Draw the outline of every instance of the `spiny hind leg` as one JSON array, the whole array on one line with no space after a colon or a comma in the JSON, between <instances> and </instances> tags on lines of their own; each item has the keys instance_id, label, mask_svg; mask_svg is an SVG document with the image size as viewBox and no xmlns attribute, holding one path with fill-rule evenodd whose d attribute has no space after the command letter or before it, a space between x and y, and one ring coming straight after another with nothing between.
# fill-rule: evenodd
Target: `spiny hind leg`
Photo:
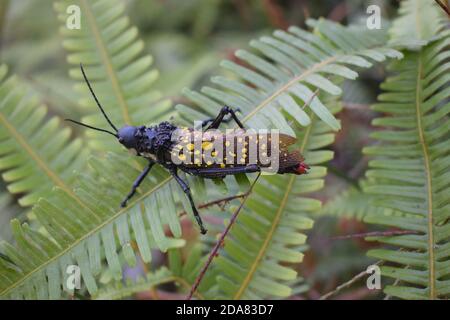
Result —
<instances>
[{"instance_id":1,"label":"spiny hind leg","mask_svg":"<svg viewBox=\"0 0 450 320\"><path fill-rule=\"evenodd\" d=\"M211 123L206 129L206 130L213 129L217 129L220 125L222 123L227 123L231 121L233 119L241 129L244 129L244 127L240 120L238 118L235 111L230 107L226 106L223 106L216 118L208 119L203 121L202 126L203 127L204 127L210 123ZM227 115L231 115L230 116L227 120L223 118ZM239 112L239 109L235 110Z\"/></svg>"},{"instance_id":2,"label":"spiny hind leg","mask_svg":"<svg viewBox=\"0 0 450 320\"><path fill-rule=\"evenodd\" d=\"M206 234L207 230L204 226L200 215L198 212L192 197L189 185L178 176L177 169L175 168L170 168L169 170L173 177L177 182L179 184L183 191L186 195L189 201L195 218L200 228L200 230L202 234Z\"/></svg>"}]
</instances>

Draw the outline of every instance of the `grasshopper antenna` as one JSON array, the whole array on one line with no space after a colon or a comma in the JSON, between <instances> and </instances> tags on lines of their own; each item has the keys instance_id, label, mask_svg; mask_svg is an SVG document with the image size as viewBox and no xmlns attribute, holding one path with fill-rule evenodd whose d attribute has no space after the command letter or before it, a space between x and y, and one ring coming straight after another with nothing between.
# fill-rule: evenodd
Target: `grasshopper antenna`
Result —
<instances>
[{"instance_id":1,"label":"grasshopper antenna","mask_svg":"<svg viewBox=\"0 0 450 320\"><path fill-rule=\"evenodd\" d=\"M117 138L118 136L117 134L107 130L91 126L71 119L65 119L63 120L68 121L76 124L79 125L92 129L98 131L104 132L112 135Z\"/></svg>"},{"instance_id":2,"label":"grasshopper antenna","mask_svg":"<svg viewBox=\"0 0 450 320\"><path fill-rule=\"evenodd\" d=\"M86 82L91 93L97 105L101 111L107 121L116 132L118 132L118 130L114 125L110 119L108 117L101 105L94 92L88 79L86 75L82 64L80 62L80 68L85 81Z\"/></svg>"}]
</instances>

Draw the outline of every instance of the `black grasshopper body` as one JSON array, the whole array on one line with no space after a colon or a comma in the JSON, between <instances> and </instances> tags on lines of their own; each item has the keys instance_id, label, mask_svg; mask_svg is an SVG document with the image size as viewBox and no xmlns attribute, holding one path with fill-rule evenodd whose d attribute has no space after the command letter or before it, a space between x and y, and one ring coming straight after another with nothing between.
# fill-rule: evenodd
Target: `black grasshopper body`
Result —
<instances>
[{"instance_id":1,"label":"black grasshopper body","mask_svg":"<svg viewBox=\"0 0 450 320\"><path fill-rule=\"evenodd\" d=\"M271 133L263 134L247 131L241 123L233 109L226 106L222 108L216 118L203 121L201 130L196 130L192 128L180 128L168 122L163 122L155 126L127 126L117 129L107 116L95 95L82 67L80 66L85 80L97 104L105 118L114 130L114 132L94 127L72 120L67 120L86 127L111 134L126 148L138 156L145 157L149 163L135 181L129 193L122 202L120 206L125 207L149 172L154 164L159 164L167 169L180 186L189 200L195 217L203 235L207 232L203 224L192 197L189 186L178 174L178 170L205 178L223 178L228 175L257 172L271 169L278 174L292 173L297 175L306 173L309 168L298 151L289 152L287 147L295 142L295 138L283 134L275 135ZM217 130L222 123L231 121L235 121L239 129L223 134ZM272 163L261 160L269 154L276 157L276 169Z\"/></svg>"}]
</instances>

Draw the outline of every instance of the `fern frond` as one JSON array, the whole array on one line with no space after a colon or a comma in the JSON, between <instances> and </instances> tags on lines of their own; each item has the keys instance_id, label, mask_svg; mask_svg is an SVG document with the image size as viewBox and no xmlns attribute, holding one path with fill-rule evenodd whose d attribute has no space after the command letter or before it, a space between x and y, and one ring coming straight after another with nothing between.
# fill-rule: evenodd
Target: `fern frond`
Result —
<instances>
[{"instance_id":1,"label":"fern frond","mask_svg":"<svg viewBox=\"0 0 450 320\"><path fill-rule=\"evenodd\" d=\"M6 190L2 184L0 187L0 240L10 241L12 237L11 233L9 229L9 221L15 217L18 217L21 212L20 207L16 204L14 200L11 196Z\"/></svg>"},{"instance_id":2,"label":"fern frond","mask_svg":"<svg viewBox=\"0 0 450 320\"><path fill-rule=\"evenodd\" d=\"M200 244L196 244L189 252L184 259L180 249L171 249L168 253L168 265L176 282L182 290L181 291L187 294L196 280L207 258L204 245ZM194 294L197 299L218 299L216 277L218 272L217 268L210 268L206 273L200 285Z\"/></svg>"},{"instance_id":3,"label":"fern frond","mask_svg":"<svg viewBox=\"0 0 450 320\"><path fill-rule=\"evenodd\" d=\"M379 144L365 149L365 153L376 158L370 162L370 169L366 176L372 181L365 191L378 196L377 205L400 211L403 215L395 217L383 215L376 215L365 217L368 222L402 229L417 231L419 234L381 238L377 240L403 250L379 249L369 251L369 255L389 262L382 267L382 275L400 280L399 284L385 288L386 294L407 299L433 299L450 297L450 222L450 206L448 195L450 191L449 173L450 155L450 124L449 120L450 104L450 63L450 36L427 46L417 53L409 52L402 61L392 66L391 70L396 74L385 81L381 87L386 91L379 96L379 103L373 106L374 111L387 113L385 116L374 120L373 125L383 126L384 130L373 133L373 137L379 140Z\"/></svg>"},{"instance_id":4,"label":"fern frond","mask_svg":"<svg viewBox=\"0 0 450 320\"><path fill-rule=\"evenodd\" d=\"M121 281L114 281L113 283L101 288L93 299L102 300L116 300L121 299L132 296L134 294L145 291L148 291L157 286L166 283L171 282L175 280L170 270L165 267L160 267L157 271L153 272L148 272L145 276L145 278L141 277L134 281L129 279L124 283Z\"/></svg>"},{"instance_id":5,"label":"fern frond","mask_svg":"<svg viewBox=\"0 0 450 320\"><path fill-rule=\"evenodd\" d=\"M434 1L412 0L408 0L400 2L399 17L394 20L393 24L389 31L390 37L390 43L397 46L402 46L411 49L417 49L436 39L444 25L443 23L446 18L443 13L443 12Z\"/></svg>"},{"instance_id":6,"label":"fern frond","mask_svg":"<svg viewBox=\"0 0 450 320\"><path fill-rule=\"evenodd\" d=\"M73 171L84 167L87 153L80 138L70 141L71 129L61 126L61 121L57 116L47 119L47 110L45 106L39 104L35 99L26 97L26 89L15 76L7 77L7 67L3 64L0 68L0 168L2 172L2 178L7 182L9 192L22 195L18 203L23 206L31 206L41 197L48 196L52 188L56 186L64 190L69 190L74 179Z\"/></svg>"},{"instance_id":7,"label":"fern frond","mask_svg":"<svg viewBox=\"0 0 450 320\"><path fill-rule=\"evenodd\" d=\"M304 231L311 228L313 224L310 214L320 209L321 201L307 197L308 193L319 190L323 187L326 168L322 165L333 157L333 151L321 149L334 142L334 134L331 128L309 111L312 122L310 126L297 131L299 139L299 148L311 166L310 175L299 177L292 175L285 175L262 176L247 201L245 208L225 241L223 252L213 261L219 271L217 281L224 298L230 299L257 299L279 297L289 297L293 293L291 285L295 285L296 291L304 289L304 284L299 279L293 267L302 261L304 251L308 248L305 244L306 238ZM335 100L330 98L325 100L330 109L331 114L338 112L340 107Z\"/></svg>"},{"instance_id":8,"label":"fern frond","mask_svg":"<svg viewBox=\"0 0 450 320\"><path fill-rule=\"evenodd\" d=\"M17 245L13 246L5 242L0 243L0 251L11 259L15 264L0 259L0 296L19 298L57 299L61 297L67 276L66 267L72 264L79 265L84 285L91 294L95 294L98 288L95 278L101 270L101 258L105 257L110 270L115 279L122 279L122 269L118 254L130 265L135 264L135 255L130 244L131 239L135 240L143 261L148 263L151 259L151 248L158 248L163 251L184 245L184 240L172 239L165 236L163 225L168 224L173 234L179 237L181 233L175 205L171 206L167 203L179 203L178 199L173 199L182 192L174 192L174 181L169 181L165 172L157 167L151 179L146 179L142 188L143 192L126 208L119 208L120 201L138 173L137 169L131 166L119 156L111 153L106 159L92 158L89 163L94 173L82 173L75 189L67 191L60 188L54 190L52 200L42 199L33 207L33 212L45 230L45 234L32 229L26 224L21 225L17 220L12 220L12 228ZM117 179L124 183L116 184Z\"/></svg>"},{"instance_id":9,"label":"fern frond","mask_svg":"<svg viewBox=\"0 0 450 320\"><path fill-rule=\"evenodd\" d=\"M299 263L302 259L306 237L302 231L311 228L313 222L306 214L320 209L320 201L298 196L322 188L326 169L319 165L331 159L333 155L332 151L318 150L334 142L333 131L341 127L332 113L339 111L334 98L342 92L336 84L339 78L354 79L358 74L350 68L372 66L367 58L382 62L387 56L400 58L401 54L394 50L383 48L387 37L371 35L356 28L345 28L325 20L316 21L312 20L308 22L314 29L314 34L292 27L288 32L276 31L273 37L264 37L249 44L260 52L256 54L240 49L235 55L243 62L239 64L229 61L222 62L222 66L233 73L235 79L220 77L211 78L216 87L205 87L199 92L184 90L185 94L196 106L176 105L182 119L189 125L194 121L214 116L223 104L240 109L244 115L242 121L251 128L278 128L282 131L298 137L301 144L299 148L303 151L308 164L313 165L310 176L298 178L285 176L261 177L252 194L225 244L224 253L214 260L213 267L219 269L218 284L223 298L246 299L273 297L287 297L292 293L291 284L297 280L297 272L283 264L288 263ZM294 131L287 122L292 119L305 128ZM319 90L327 94L317 97L314 91ZM323 104L322 100L331 102L330 110ZM308 109L301 108L307 102Z\"/></svg>"},{"instance_id":10,"label":"fern frond","mask_svg":"<svg viewBox=\"0 0 450 320\"><path fill-rule=\"evenodd\" d=\"M362 190L367 183L363 180L359 184L359 188L352 186L328 200L317 214L318 215L323 215L341 218L353 218L361 221L368 215L390 215L394 212L394 210L376 206L373 202L375 197L373 195L365 193Z\"/></svg>"},{"instance_id":11,"label":"fern frond","mask_svg":"<svg viewBox=\"0 0 450 320\"><path fill-rule=\"evenodd\" d=\"M170 101L162 99L160 93L152 89L152 85L158 77L158 71L150 68L154 59L149 55L143 55L144 43L138 36L138 31L136 27L131 25L128 17L124 14L125 6L121 1L89 0L64 1L58 1L55 7L62 24L60 30L64 38L63 45L69 53L67 58L69 63L76 66L70 70L70 76L82 82L76 85L77 90L82 96L81 105L89 108L90 115L82 120L97 127L105 127L105 120L99 112L85 84L78 66L82 63L97 95L109 116L118 128L125 124L134 125L142 125L169 119L171 106ZM119 150L120 146L113 139L95 131L88 131L87 136L91 138L90 145L94 148L104 150ZM82 26L80 30L69 30L66 26L67 15L66 10L69 5L77 5L81 8Z\"/></svg>"},{"instance_id":12,"label":"fern frond","mask_svg":"<svg viewBox=\"0 0 450 320\"><path fill-rule=\"evenodd\" d=\"M340 95L342 90L329 80L330 76L354 80L358 74L353 69L360 67L367 68L373 64L366 59L382 61L387 57L402 57L399 52L383 47L385 38L351 28L346 28L326 20L310 20L308 24L314 28L315 32L311 33L292 26L288 32L277 30L272 37L265 37L249 42L256 51L238 50L236 56L240 62L224 61L220 65L231 73L235 79L216 77L211 79L215 87L204 87L200 93L185 89L183 93L196 105L196 109L180 104L176 106L187 123L191 125L193 121L214 116L224 104L241 110L244 115L243 121L253 128L277 128L286 133L293 135L293 131L283 115L287 114L302 126L311 124L311 119L302 105L307 104L312 113L335 130L341 128L337 120L314 93L317 88L332 95Z\"/></svg>"}]
</instances>

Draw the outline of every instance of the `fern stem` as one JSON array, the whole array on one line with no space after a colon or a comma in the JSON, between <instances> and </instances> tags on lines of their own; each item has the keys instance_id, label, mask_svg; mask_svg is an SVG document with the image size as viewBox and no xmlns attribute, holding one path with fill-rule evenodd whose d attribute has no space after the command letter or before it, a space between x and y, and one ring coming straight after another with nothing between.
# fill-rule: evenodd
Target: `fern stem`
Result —
<instances>
[{"instance_id":1,"label":"fern stem","mask_svg":"<svg viewBox=\"0 0 450 320\"><path fill-rule=\"evenodd\" d=\"M218 255L218 251L222 245L227 235L231 229L245 203L252 191L254 186L260 177L261 173L259 173L246 193L240 205L234 213L230 220L230 221L213 249L210 253L207 260L205 264L201 270L186 299L186 300L190 300L196 291L214 258Z\"/></svg>"},{"instance_id":2,"label":"fern stem","mask_svg":"<svg viewBox=\"0 0 450 320\"><path fill-rule=\"evenodd\" d=\"M198 204L198 209L203 209L208 208L212 206L217 205L222 208L225 204L231 201L236 199L243 198L248 194L246 193L242 194L240 194L223 198L222 198L209 202L199 205ZM179 213L179 217L181 217L187 214L187 212L185 211L183 211Z\"/></svg>"},{"instance_id":3,"label":"fern stem","mask_svg":"<svg viewBox=\"0 0 450 320\"><path fill-rule=\"evenodd\" d=\"M319 297L319 300L325 300L338 293L344 289L347 288L358 281L360 279L367 275L367 271L363 269L363 271L354 276L353 278L346 282L340 285L333 290ZM375 265L379 266L383 264L383 261L379 261L374 264Z\"/></svg>"},{"instance_id":4,"label":"fern stem","mask_svg":"<svg viewBox=\"0 0 450 320\"><path fill-rule=\"evenodd\" d=\"M238 291L233 298L235 300L239 300L242 295L252 279L255 272L269 245L271 240L280 220L283 210L287 203L287 200L292 189L295 180L295 176L292 176L289 180L284 196L275 216L274 220L272 223L270 230L269 230L262 246L250 269L242 283Z\"/></svg>"},{"instance_id":5,"label":"fern stem","mask_svg":"<svg viewBox=\"0 0 450 320\"><path fill-rule=\"evenodd\" d=\"M83 241L87 239L94 234L113 221L119 216L128 210L134 205L130 204L130 206L126 208L123 208L92 230L87 233L57 254L36 267L36 268L32 270L22 278L0 292L0 296L5 295L13 289L19 286L39 271L43 269L64 255ZM150 194L151 194L163 186L173 178L170 176L161 182L153 188L147 192L137 197L133 203L137 203ZM95 213L81 201L78 197L74 196L74 199L88 211L95 215Z\"/></svg>"},{"instance_id":6,"label":"fern stem","mask_svg":"<svg viewBox=\"0 0 450 320\"><path fill-rule=\"evenodd\" d=\"M120 106L122 110L122 115L124 120L126 124L132 124L132 122L128 111L129 109L123 93L121 89L117 75L112 66L112 63L108 53L104 42L96 22L95 18L92 14L90 7L87 0L82 0L81 4L85 9L86 15L92 31L94 36L95 42L101 57L107 73L112 85L115 94Z\"/></svg>"},{"instance_id":7,"label":"fern stem","mask_svg":"<svg viewBox=\"0 0 450 320\"><path fill-rule=\"evenodd\" d=\"M423 76L423 67L422 54L420 52L418 62L418 70L416 88L416 100L415 102L417 122L417 126L420 144L422 148L424 165L426 180L427 204L428 218L428 249L429 267L429 295L431 299L436 299L435 272L434 243L433 207L432 194L430 158L427 144L425 140L423 124L422 123L422 113L420 108L422 100L421 98L422 90L421 80Z\"/></svg>"},{"instance_id":8,"label":"fern stem","mask_svg":"<svg viewBox=\"0 0 450 320\"><path fill-rule=\"evenodd\" d=\"M420 234L421 233L417 231L407 230L393 230L389 231L380 231L368 232L362 233L350 234L339 236L332 237L329 239L330 241L337 240L342 240L359 238L374 237L387 237L399 235L401 235Z\"/></svg>"},{"instance_id":9,"label":"fern stem","mask_svg":"<svg viewBox=\"0 0 450 320\"><path fill-rule=\"evenodd\" d=\"M54 173L52 169L48 167L44 160L37 154L27 142L24 138L7 120L0 112L0 123L9 131L10 135L16 139L21 146L37 164L42 170L53 182L57 186L65 190L66 192L71 193L71 189L67 185L58 175Z\"/></svg>"},{"instance_id":10,"label":"fern stem","mask_svg":"<svg viewBox=\"0 0 450 320\"><path fill-rule=\"evenodd\" d=\"M317 72L317 70L325 66L334 62L338 57L331 57L321 62L316 64L301 74L296 76L292 79L282 86L259 104L249 113L241 120L244 123L266 106L270 104L275 98L282 94L286 92L288 88L297 83L309 75ZM313 97L314 99L314 94Z\"/></svg>"}]
</instances>

